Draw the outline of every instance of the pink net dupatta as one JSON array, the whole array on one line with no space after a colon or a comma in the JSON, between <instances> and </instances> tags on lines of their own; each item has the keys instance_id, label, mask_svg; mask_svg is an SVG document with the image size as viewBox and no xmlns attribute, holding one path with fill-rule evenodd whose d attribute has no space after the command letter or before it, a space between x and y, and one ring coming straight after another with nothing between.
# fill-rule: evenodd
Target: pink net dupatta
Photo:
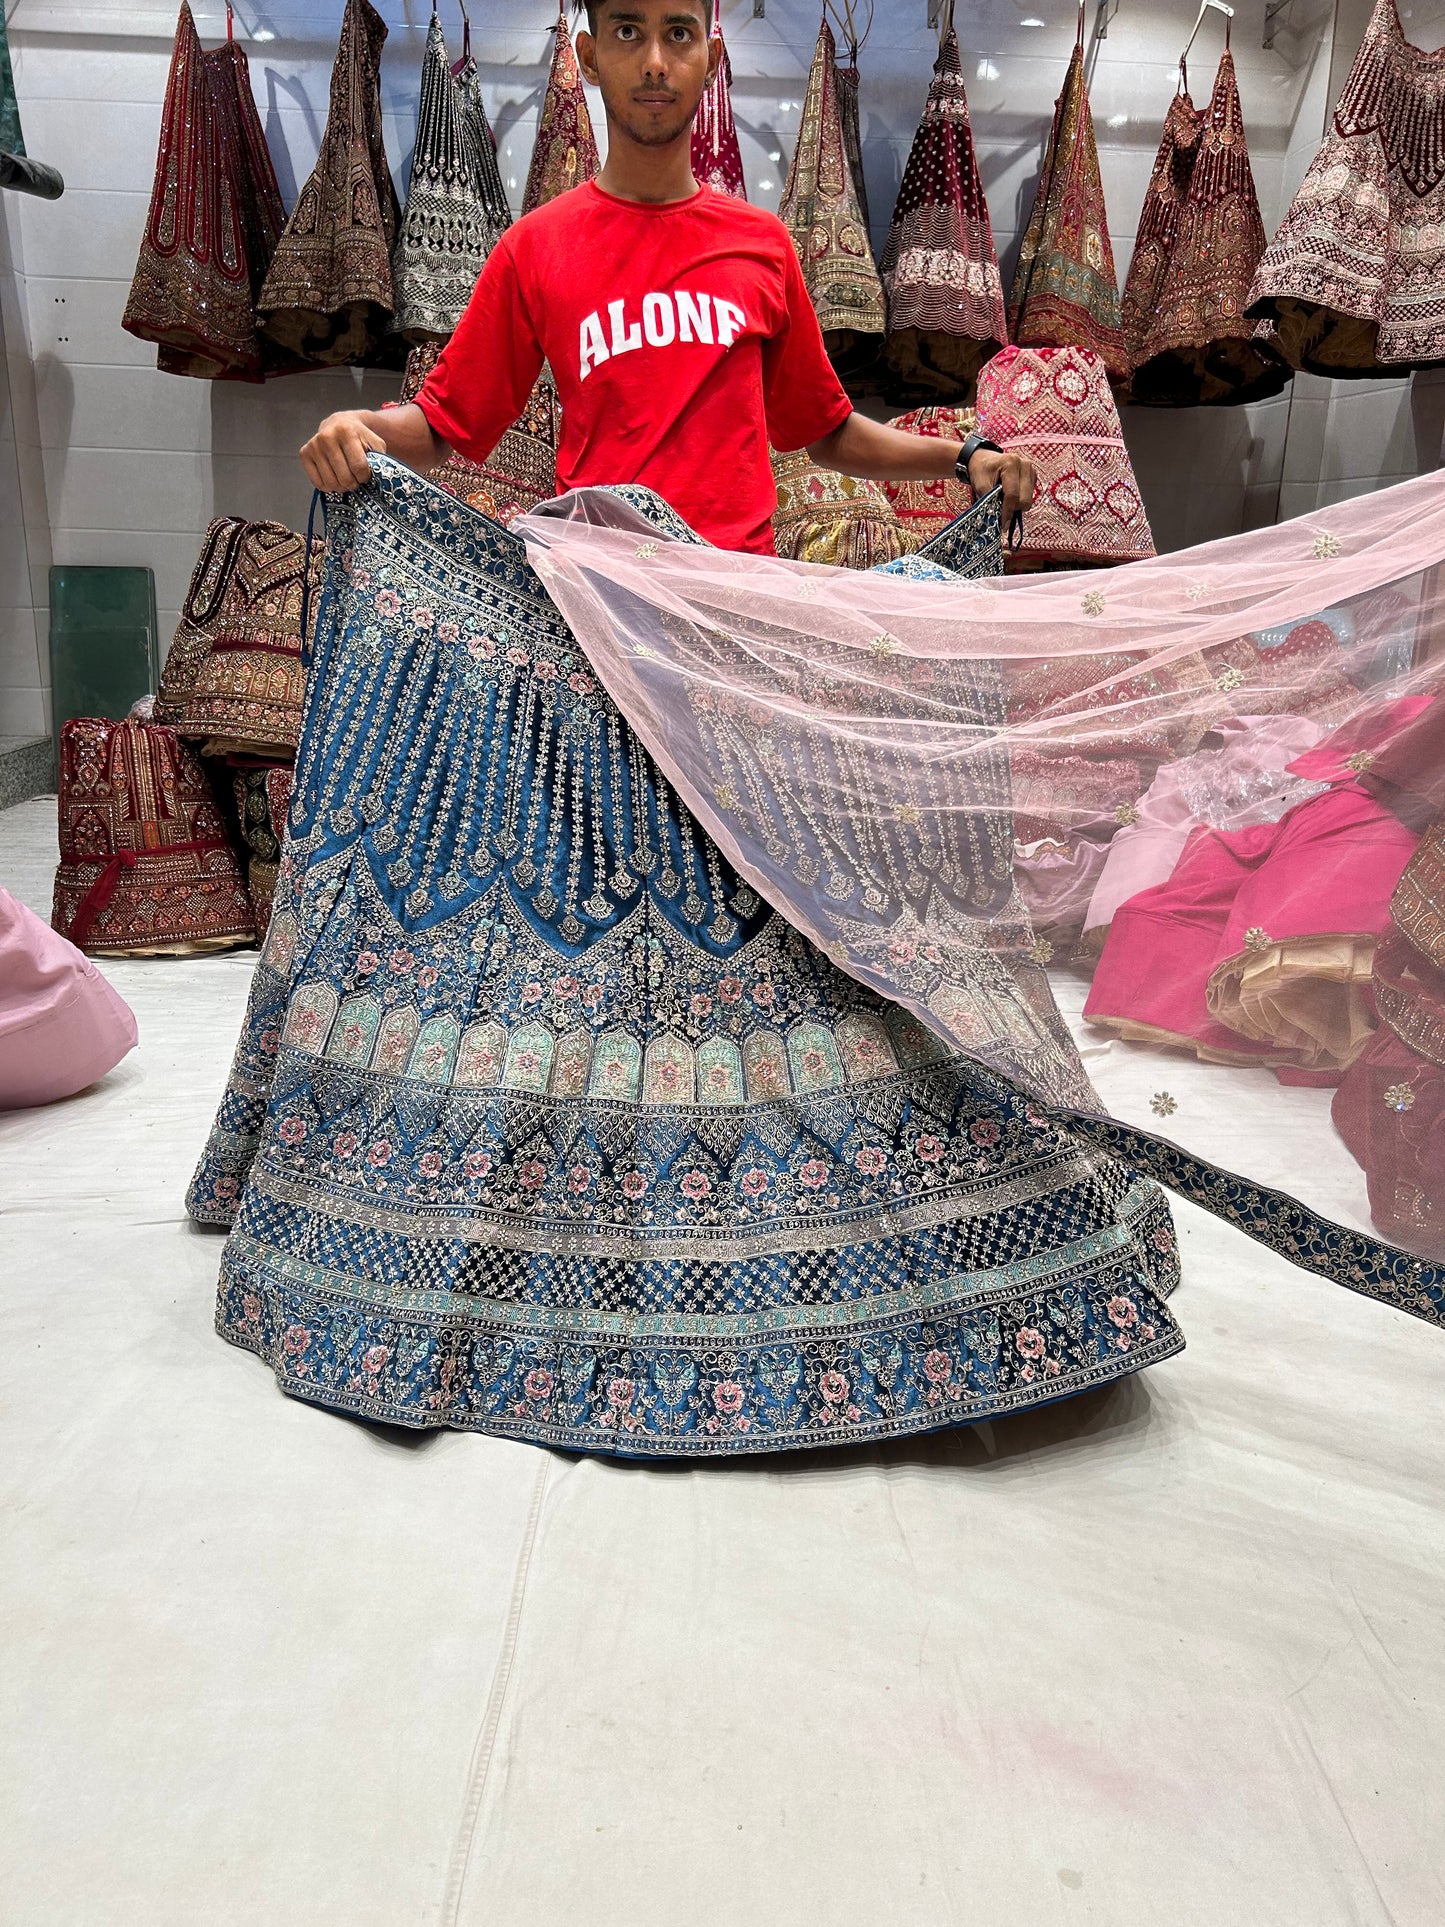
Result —
<instances>
[{"instance_id":1,"label":"pink net dupatta","mask_svg":"<svg viewBox=\"0 0 1445 1927\"><path fill-rule=\"evenodd\" d=\"M1371 1235L1364 1178L1329 1119L1329 1094L1379 1023L1369 988L1371 954L1413 839L1360 782L1376 756L1445 693L1445 477L1435 475L1269 528L1115 571L965 582L910 559L888 571L847 571L671 541L610 491L579 490L519 522L530 558L605 685L703 825L747 880L841 967L906 1008L972 1059L980 1076L1018 1086L1087 1141L1194 1199L1297 1262L1412 1312L1445 1324L1445 1272ZM1138 821L1141 795L1173 769L1185 827L1101 930L1096 985L1058 965L1015 880L1016 839L1103 844ZM1248 738L1257 718L1309 717L1312 729L1273 729L1267 755L1200 757ZM1091 891L1080 887L1051 912L1085 924ZM1110 982L1115 1007L1083 1008Z\"/></svg>"}]
</instances>

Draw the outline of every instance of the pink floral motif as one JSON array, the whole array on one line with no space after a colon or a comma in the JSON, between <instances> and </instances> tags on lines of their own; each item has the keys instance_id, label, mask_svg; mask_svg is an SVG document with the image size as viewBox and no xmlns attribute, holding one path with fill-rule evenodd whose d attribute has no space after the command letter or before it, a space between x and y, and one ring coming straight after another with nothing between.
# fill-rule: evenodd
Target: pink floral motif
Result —
<instances>
[{"instance_id":1,"label":"pink floral motif","mask_svg":"<svg viewBox=\"0 0 1445 1927\"><path fill-rule=\"evenodd\" d=\"M447 618L437 625L436 634L439 641L445 644L455 644L460 638L460 628L456 621Z\"/></svg>"},{"instance_id":2,"label":"pink floral motif","mask_svg":"<svg viewBox=\"0 0 1445 1927\"><path fill-rule=\"evenodd\" d=\"M569 677L569 685L574 692L583 697L589 697L595 693L596 685L592 679L584 674L578 672Z\"/></svg>"},{"instance_id":3,"label":"pink floral motif","mask_svg":"<svg viewBox=\"0 0 1445 1927\"><path fill-rule=\"evenodd\" d=\"M700 1170L691 1170L685 1174L681 1181L681 1190L688 1199L695 1202L709 1195L713 1187L710 1179Z\"/></svg>"},{"instance_id":4,"label":"pink floral motif","mask_svg":"<svg viewBox=\"0 0 1445 1927\"><path fill-rule=\"evenodd\" d=\"M621 1181L621 1186L624 1196L631 1200L636 1201L644 1196L648 1188L648 1180L642 1173L634 1170L624 1174Z\"/></svg>"},{"instance_id":5,"label":"pink floral motif","mask_svg":"<svg viewBox=\"0 0 1445 1927\"><path fill-rule=\"evenodd\" d=\"M1037 1359L1043 1355L1045 1344L1043 1335L1037 1328L1023 1327L1016 1333L1015 1344L1018 1351L1025 1359Z\"/></svg>"},{"instance_id":6,"label":"pink floral motif","mask_svg":"<svg viewBox=\"0 0 1445 1927\"><path fill-rule=\"evenodd\" d=\"M367 1033L364 1028L358 1021L350 1020L342 1026L341 1037L343 1048L349 1056L358 1055Z\"/></svg>"},{"instance_id":7,"label":"pink floral motif","mask_svg":"<svg viewBox=\"0 0 1445 1927\"><path fill-rule=\"evenodd\" d=\"M418 605L411 611L411 621L417 629L427 630L433 627L435 619L433 609L423 605Z\"/></svg>"},{"instance_id":8,"label":"pink floral motif","mask_svg":"<svg viewBox=\"0 0 1445 1927\"><path fill-rule=\"evenodd\" d=\"M1135 1324L1138 1317L1137 1305L1130 1299L1122 1295L1117 1295L1110 1298L1106 1307L1109 1318L1117 1327L1126 1328Z\"/></svg>"},{"instance_id":9,"label":"pink floral motif","mask_svg":"<svg viewBox=\"0 0 1445 1927\"><path fill-rule=\"evenodd\" d=\"M428 990L434 987L439 979L439 972L435 966L426 963L417 972L417 982L419 987L424 990Z\"/></svg>"},{"instance_id":10,"label":"pink floral motif","mask_svg":"<svg viewBox=\"0 0 1445 1927\"><path fill-rule=\"evenodd\" d=\"M545 1169L541 1162L534 1159L525 1161L518 1167L518 1181L524 1190L537 1190L544 1184L546 1175Z\"/></svg>"},{"instance_id":11,"label":"pink floral motif","mask_svg":"<svg viewBox=\"0 0 1445 1927\"><path fill-rule=\"evenodd\" d=\"M914 960L916 953L916 946L911 942L904 939L898 939L889 945L889 955L892 960L899 963L908 963Z\"/></svg>"},{"instance_id":12,"label":"pink floral motif","mask_svg":"<svg viewBox=\"0 0 1445 1927\"><path fill-rule=\"evenodd\" d=\"M288 1326L283 1336L283 1346L288 1355L298 1356L306 1350L310 1342L310 1333L307 1328L299 1324L293 1324Z\"/></svg>"},{"instance_id":13,"label":"pink floral motif","mask_svg":"<svg viewBox=\"0 0 1445 1927\"><path fill-rule=\"evenodd\" d=\"M541 659L536 662L534 673L538 681L551 682L559 680L559 671L556 664L546 659Z\"/></svg>"},{"instance_id":14,"label":"pink floral motif","mask_svg":"<svg viewBox=\"0 0 1445 1927\"><path fill-rule=\"evenodd\" d=\"M605 990L601 984L593 983L586 986L582 994L582 1001L587 1008L594 1011L601 1007L605 997Z\"/></svg>"},{"instance_id":15,"label":"pink floral motif","mask_svg":"<svg viewBox=\"0 0 1445 1927\"><path fill-rule=\"evenodd\" d=\"M768 1189L770 1182L769 1174L761 1168L753 1167L743 1174L740 1180L741 1188L746 1196L756 1199Z\"/></svg>"},{"instance_id":16,"label":"pink floral motif","mask_svg":"<svg viewBox=\"0 0 1445 1927\"><path fill-rule=\"evenodd\" d=\"M829 1173L829 1166L821 1160L813 1159L804 1164L799 1173L799 1181L807 1188L817 1190L827 1183Z\"/></svg>"},{"instance_id":17,"label":"pink floral motif","mask_svg":"<svg viewBox=\"0 0 1445 1927\"><path fill-rule=\"evenodd\" d=\"M530 658L526 650L514 645L506 650L506 660L515 667L524 667L529 664Z\"/></svg>"},{"instance_id":18,"label":"pink floral motif","mask_svg":"<svg viewBox=\"0 0 1445 1927\"><path fill-rule=\"evenodd\" d=\"M567 1001L577 997L580 988L579 981L575 976L563 975L555 979L552 987L554 997L560 1001Z\"/></svg>"},{"instance_id":19,"label":"pink floral motif","mask_svg":"<svg viewBox=\"0 0 1445 1927\"><path fill-rule=\"evenodd\" d=\"M376 1142L370 1147L368 1154L368 1160L373 1167L382 1167L390 1161L392 1154L392 1147L388 1141L383 1139Z\"/></svg>"},{"instance_id":20,"label":"pink floral motif","mask_svg":"<svg viewBox=\"0 0 1445 1927\"><path fill-rule=\"evenodd\" d=\"M243 1319L250 1324L259 1321L262 1307L260 1298L255 1293L247 1292L242 1295L242 1307Z\"/></svg>"},{"instance_id":21,"label":"pink floral motif","mask_svg":"<svg viewBox=\"0 0 1445 1927\"><path fill-rule=\"evenodd\" d=\"M497 652L497 645L493 638L484 634L468 638L466 646L468 653L475 658L493 659Z\"/></svg>"},{"instance_id":22,"label":"pink floral motif","mask_svg":"<svg viewBox=\"0 0 1445 1927\"><path fill-rule=\"evenodd\" d=\"M864 1146L856 1153L854 1161L857 1169L865 1175L876 1176L887 1168L887 1156L879 1146Z\"/></svg>"},{"instance_id":23,"label":"pink floral motif","mask_svg":"<svg viewBox=\"0 0 1445 1927\"><path fill-rule=\"evenodd\" d=\"M269 1028L261 1033L258 1041L260 1050L269 1055L275 1053L279 1050L280 1042L280 1030L273 1028Z\"/></svg>"},{"instance_id":24,"label":"pink floral motif","mask_svg":"<svg viewBox=\"0 0 1445 1927\"><path fill-rule=\"evenodd\" d=\"M342 1131L333 1139L332 1146L333 1156L342 1161L347 1161L354 1157L358 1147L358 1139L354 1132Z\"/></svg>"},{"instance_id":25,"label":"pink floral motif","mask_svg":"<svg viewBox=\"0 0 1445 1927\"><path fill-rule=\"evenodd\" d=\"M390 619L398 615L401 607L400 597L393 589L381 589L375 597L375 606L379 614Z\"/></svg>"},{"instance_id":26,"label":"pink floral motif","mask_svg":"<svg viewBox=\"0 0 1445 1927\"><path fill-rule=\"evenodd\" d=\"M752 995L754 1002L762 1008L772 1008L776 1002L776 990L771 982L763 981L753 986Z\"/></svg>"},{"instance_id":27,"label":"pink floral motif","mask_svg":"<svg viewBox=\"0 0 1445 1927\"><path fill-rule=\"evenodd\" d=\"M361 1361L363 1370L370 1376L374 1377L382 1371L391 1357L391 1348L381 1345L374 1345L364 1353Z\"/></svg>"},{"instance_id":28,"label":"pink floral motif","mask_svg":"<svg viewBox=\"0 0 1445 1927\"><path fill-rule=\"evenodd\" d=\"M711 1012L713 1007L711 997L701 993L696 993L691 996L689 1004L690 1014L696 1019L706 1018Z\"/></svg>"},{"instance_id":29,"label":"pink floral motif","mask_svg":"<svg viewBox=\"0 0 1445 1927\"><path fill-rule=\"evenodd\" d=\"M943 1384L952 1376L952 1363L947 1353L935 1348L926 1353L922 1362L924 1374L934 1384Z\"/></svg>"},{"instance_id":30,"label":"pink floral motif","mask_svg":"<svg viewBox=\"0 0 1445 1927\"><path fill-rule=\"evenodd\" d=\"M467 1176L474 1178L483 1178L490 1174L494 1161L492 1155L485 1151L479 1151L468 1154L465 1159L463 1168Z\"/></svg>"},{"instance_id":31,"label":"pink floral motif","mask_svg":"<svg viewBox=\"0 0 1445 1927\"><path fill-rule=\"evenodd\" d=\"M705 1086L709 1091L721 1093L727 1091L731 1082L730 1073L724 1065L715 1065L710 1066L705 1079Z\"/></svg>"},{"instance_id":32,"label":"pink floral motif","mask_svg":"<svg viewBox=\"0 0 1445 1927\"><path fill-rule=\"evenodd\" d=\"M278 1133L283 1143L290 1145L296 1145L303 1141L309 1132L306 1121L301 1117L293 1114L284 1118L278 1128Z\"/></svg>"},{"instance_id":33,"label":"pink floral motif","mask_svg":"<svg viewBox=\"0 0 1445 1927\"><path fill-rule=\"evenodd\" d=\"M848 1380L841 1372L831 1370L822 1374L819 1383L819 1391L826 1402L836 1405L844 1402L847 1398L849 1389Z\"/></svg>"},{"instance_id":34,"label":"pink floral motif","mask_svg":"<svg viewBox=\"0 0 1445 1927\"><path fill-rule=\"evenodd\" d=\"M722 1002L726 1004L734 1004L740 999L743 989L742 981L734 976L728 976L720 980L718 987L718 993Z\"/></svg>"},{"instance_id":35,"label":"pink floral motif","mask_svg":"<svg viewBox=\"0 0 1445 1927\"><path fill-rule=\"evenodd\" d=\"M554 1381L552 1372L544 1367L536 1367L528 1372L524 1380L524 1388L529 1398L539 1400L547 1398L551 1393Z\"/></svg>"},{"instance_id":36,"label":"pink floral motif","mask_svg":"<svg viewBox=\"0 0 1445 1927\"><path fill-rule=\"evenodd\" d=\"M1172 1253L1175 1247L1175 1237L1169 1226L1158 1225L1151 1234L1151 1241L1155 1249L1165 1255Z\"/></svg>"},{"instance_id":37,"label":"pink floral motif","mask_svg":"<svg viewBox=\"0 0 1445 1927\"><path fill-rule=\"evenodd\" d=\"M939 1162L944 1154L944 1145L936 1135L924 1134L917 1140L916 1155L922 1163L932 1164Z\"/></svg>"},{"instance_id":38,"label":"pink floral motif","mask_svg":"<svg viewBox=\"0 0 1445 1927\"><path fill-rule=\"evenodd\" d=\"M654 1074L657 1082L665 1091L672 1092L680 1087L682 1079L682 1067L671 1059L663 1061L656 1066Z\"/></svg>"},{"instance_id":39,"label":"pink floral motif","mask_svg":"<svg viewBox=\"0 0 1445 1927\"><path fill-rule=\"evenodd\" d=\"M626 1409L631 1403L636 1391L635 1381L625 1378L620 1377L610 1380L607 1391L607 1401L612 1408L619 1411Z\"/></svg>"},{"instance_id":40,"label":"pink floral motif","mask_svg":"<svg viewBox=\"0 0 1445 1927\"><path fill-rule=\"evenodd\" d=\"M574 1195L584 1195L591 1187L595 1175L588 1166L578 1164L572 1167L569 1173L569 1186Z\"/></svg>"},{"instance_id":41,"label":"pink floral motif","mask_svg":"<svg viewBox=\"0 0 1445 1927\"><path fill-rule=\"evenodd\" d=\"M992 1146L1000 1142L1001 1130L997 1122L991 1119L978 1119L970 1128L970 1136L975 1144L986 1147Z\"/></svg>"},{"instance_id":42,"label":"pink floral motif","mask_svg":"<svg viewBox=\"0 0 1445 1927\"><path fill-rule=\"evenodd\" d=\"M418 1162L418 1174L427 1180L434 1179L440 1174L443 1167L443 1160L439 1152L431 1151L422 1155Z\"/></svg>"},{"instance_id":43,"label":"pink floral motif","mask_svg":"<svg viewBox=\"0 0 1445 1927\"><path fill-rule=\"evenodd\" d=\"M541 1001L543 994L543 987L538 980L529 980L522 988L520 994L520 1002L525 1006L534 1004Z\"/></svg>"},{"instance_id":44,"label":"pink floral motif","mask_svg":"<svg viewBox=\"0 0 1445 1927\"><path fill-rule=\"evenodd\" d=\"M369 976L375 973L379 967L380 960L376 954L368 949L359 953L356 960L356 969L358 976Z\"/></svg>"},{"instance_id":45,"label":"pink floral motif","mask_svg":"<svg viewBox=\"0 0 1445 1927\"><path fill-rule=\"evenodd\" d=\"M803 1069L811 1077L819 1077L824 1073L827 1067L826 1055L817 1047L808 1047L802 1054Z\"/></svg>"},{"instance_id":46,"label":"pink floral motif","mask_svg":"<svg viewBox=\"0 0 1445 1927\"><path fill-rule=\"evenodd\" d=\"M388 959L389 966L393 973L400 975L410 972L415 964L415 957L413 952L404 948L393 952Z\"/></svg>"},{"instance_id":47,"label":"pink floral motif","mask_svg":"<svg viewBox=\"0 0 1445 1927\"><path fill-rule=\"evenodd\" d=\"M745 1395L743 1386L735 1380L720 1381L713 1389L712 1396L716 1409L725 1416L735 1415L741 1410Z\"/></svg>"}]
</instances>

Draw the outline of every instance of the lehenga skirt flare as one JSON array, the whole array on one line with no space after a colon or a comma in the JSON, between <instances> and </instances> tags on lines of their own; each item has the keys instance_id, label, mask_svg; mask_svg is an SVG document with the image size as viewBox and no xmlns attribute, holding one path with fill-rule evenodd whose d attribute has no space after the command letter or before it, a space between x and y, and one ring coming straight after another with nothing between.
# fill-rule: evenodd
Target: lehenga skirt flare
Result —
<instances>
[{"instance_id":1,"label":"lehenga skirt flare","mask_svg":"<svg viewBox=\"0 0 1445 1927\"><path fill-rule=\"evenodd\" d=\"M892 1437L1024 1408L1109 1382L1178 1351L1183 1341L1163 1301L1177 1279L1175 1239L1163 1193L976 1071L911 1015L846 974L752 890L708 839L605 693L513 535L422 479L378 459L373 486L329 502L329 540L289 828L272 917L226 1095L187 1202L195 1219L232 1226L220 1267L218 1329L269 1362L285 1392L379 1421L467 1428L571 1449L700 1456Z\"/></svg>"}]
</instances>

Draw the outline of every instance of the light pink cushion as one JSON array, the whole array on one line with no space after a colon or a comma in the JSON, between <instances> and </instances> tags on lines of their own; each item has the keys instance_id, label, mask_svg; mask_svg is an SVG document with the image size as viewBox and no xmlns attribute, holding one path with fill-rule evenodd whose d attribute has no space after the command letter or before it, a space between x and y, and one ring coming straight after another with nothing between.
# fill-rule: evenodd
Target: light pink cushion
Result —
<instances>
[{"instance_id":1,"label":"light pink cushion","mask_svg":"<svg viewBox=\"0 0 1445 1927\"><path fill-rule=\"evenodd\" d=\"M130 1010L89 959L0 887L0 1110L44 1104L80 1091L110 1070L137 1044L137 1026Z\"/></svg>"}]
</instances>

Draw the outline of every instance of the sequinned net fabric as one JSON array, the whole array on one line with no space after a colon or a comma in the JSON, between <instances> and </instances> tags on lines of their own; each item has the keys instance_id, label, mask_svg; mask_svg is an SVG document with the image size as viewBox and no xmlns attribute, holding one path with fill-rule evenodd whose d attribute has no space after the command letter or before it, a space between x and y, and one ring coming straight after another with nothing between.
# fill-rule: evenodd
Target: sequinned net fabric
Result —
<instances>
[{"instance_id":1,"label":"sequinned net fabric","mask_svg":"<svg viewBox=\"0 0 1445 1927\"><path fill-rule=\"evenodd\" d=\"M1199 113L1184 90L1172 99L1140 219L1124 297L1124 320L1130 362L1129 393L1136 402L1173 406L1243 402L1279 392L1291 373L1281 358L1256 339L1255 323L1245 319L1244 306L1266 242L1250 165L1233 59L1227 49L1222 56L1209 108Z\"/></svg>"},{"instance_id":2,"label":"sequinned net fabric","mask_svg":"<svg viewBox=\"0 0 1445 1927\"><path fill-rule=\"evenodd\" d=\"M1101 1384L1170 1355L1182 1341L1163 1301L1177 1276L1173 1231L1159 1190L1051 1124L1024 1094L979 1078L961 1050L833 962L732 867L604 690L513 536L381 457L371 487L333 502L310 695L274 909L228 1091L189 1196L193 1216L232 1225L222 1260L218 1328L268 1361L289 1393L396 1423L456 1425L576 1448L692 1456L901 1435ZM999 563L996 503L903 567L944 591ZM1007 892L1008 823L996 810L938 853L952 891ZM619 491L633 546L703 548L664 506L641 491ZM961 669L953 690L981 718L998 709L997 676Z\"/></svg>"},{"instance_id":3,"label":"sequinned net fabric","mask_svg":"<svg viewBox=\"0 0 1445 1927\"><path fill-rule=\"evenodd\" d=\"M432 13L423 60L417 130L407 197L392 258L394 328L410 340L447 339L456 328L490 250L500 231L477 170L482 130L467 131L468 101L453 78L438 15Z\"/></svg>"},{"instance_id":4,"label":"sequinned net fabric","mask_svg":"<svg viewBox=\"0 0 1445 1927\"><path fill-rule=\"evenodd\" d=\"M778 211L793 240L828 350L840 375L861 376L876 360L885 327L884 295L843 134L837 81L836 42L825 18L815 48L804 98L798 140Z\"/></svg>"},{"instance_id":5,"label":"sequinned net fabric","mask_svg":"<svg viewBox=\"0 0 1445 1927\"><path fill-rule=\"evenodd\" d=\"M590 121L584 87L564 13L560 9L554 31L553 57L521 208L524 215L558 195L592 178L599 169L599 157Z\"/></svg>"},{"instance_id":6,"label":"sequinned net fabric","mask_svg":"<svg viewBox=\"0 0 1445 1927\"><path fill-rule=\"evenodd\" d=\"M884 353L890 373L890 392L902 399L954 398L973 383L981 366L1008 338L999 267L973 141L956 32L950 26L939 55L921 123L910 152L882 261L882 277L888 300L888 335Z\"/></svg>"},{"instance_id":7,"label":"sequinned net fabric","mask_svg":"<svg viewBox=\"0 0 1445 1927\"><path fill-rule=\"evenodd\" d=\"M1404 372L1445 362L1445 52L1426 52L1406 40L1393 0L1379 0L1335 111L1329 132L1262 261L1249 293L1248 314L1260 320L1260 340L1297 368L1340 378Z\"/></svg>"},{"instance_id":8,"label":"sequinned net fabric","mask_svg":"<svg viewBox=\"0 0 1445 1927\"><path fill-rule=\"evenodd\" d=\"M154 185L139 256L121 324L129 333L158 344L158 364L164 372L198 377L256 380L299 364L259 335L253 308L286 218L253 97L245 51L230 39L210 52L203 51L188 4L181 4L167 86Z\"/></svg>"},{"instance_id":9,"label":"sequinned net fabric","mask_svg":"<svg viewBox=\"0 0 1445 1927\"><path fill-rule=\"evenodd\" d=\"M390 332L395 306L391 259L401 213L384 150L379 63L388 28L368 0L347 0L331 82L328 115L316 167L301 191L269 267L256 306L262 330L275 341L314 362L326 364L367 363L396 367L402 352Z\"/></svg>"},{"instance_id":10,"label":"sequinned net fabric","mask_svg":"<svg viewBox=\"0 0 1445 1927\"><path fill-rule=\"evenodd\" d=\"M1112 380L1125 380L1128 369L1117 282L1085 76L1082 36L1075 47L1056 108L1032 212L1024 235L1009 301L1009 337L1020 346L1085 348L1099 356Z\"/></svg>"},{"instance_id":11,"label":"sequinned net fabric","mask_svg":"<svg viewBox=\"0 0 1445 1927\"><path fill-rule=\"evenodd\" d=\"M926 578L937 543L878 572L848 572L692 548L619 525L615 499L583 491L521 523L533 561L604 683L704 829L748 882L829 956L1098 1148L1106 1147L1314 1270L1439 1321L1441 1277L1423 1257L1370 1238L1367 1215L1339 1222L1349 1154L1329 1119L1329 1095L1379 1028L1370 964L1421 831L1394 818L1364 782L1376 758L1440 700L1445 481L1434 475L1276 527L1123 568L942 585ZM1243 1171L1222 1115L1249 1105L1278 1120L1248 1141L1281 1146L1281 1163ZM1194 1105L1168 1088L1183 1062L1230 1068L1229 1103ZM1007 873L967 838L1007 810L1012 821ZM1116 837L1150 826L1100 900ZM1091 1087L1076 1042L1096 1058L1112 1036L1108 1083ZM1129 1039L1144 1039L1146 1069L1126 1073ZM943 846L969 849L952 882ZM966 665L973 699L952 680Z\"/></svg>"}]
</instances>

